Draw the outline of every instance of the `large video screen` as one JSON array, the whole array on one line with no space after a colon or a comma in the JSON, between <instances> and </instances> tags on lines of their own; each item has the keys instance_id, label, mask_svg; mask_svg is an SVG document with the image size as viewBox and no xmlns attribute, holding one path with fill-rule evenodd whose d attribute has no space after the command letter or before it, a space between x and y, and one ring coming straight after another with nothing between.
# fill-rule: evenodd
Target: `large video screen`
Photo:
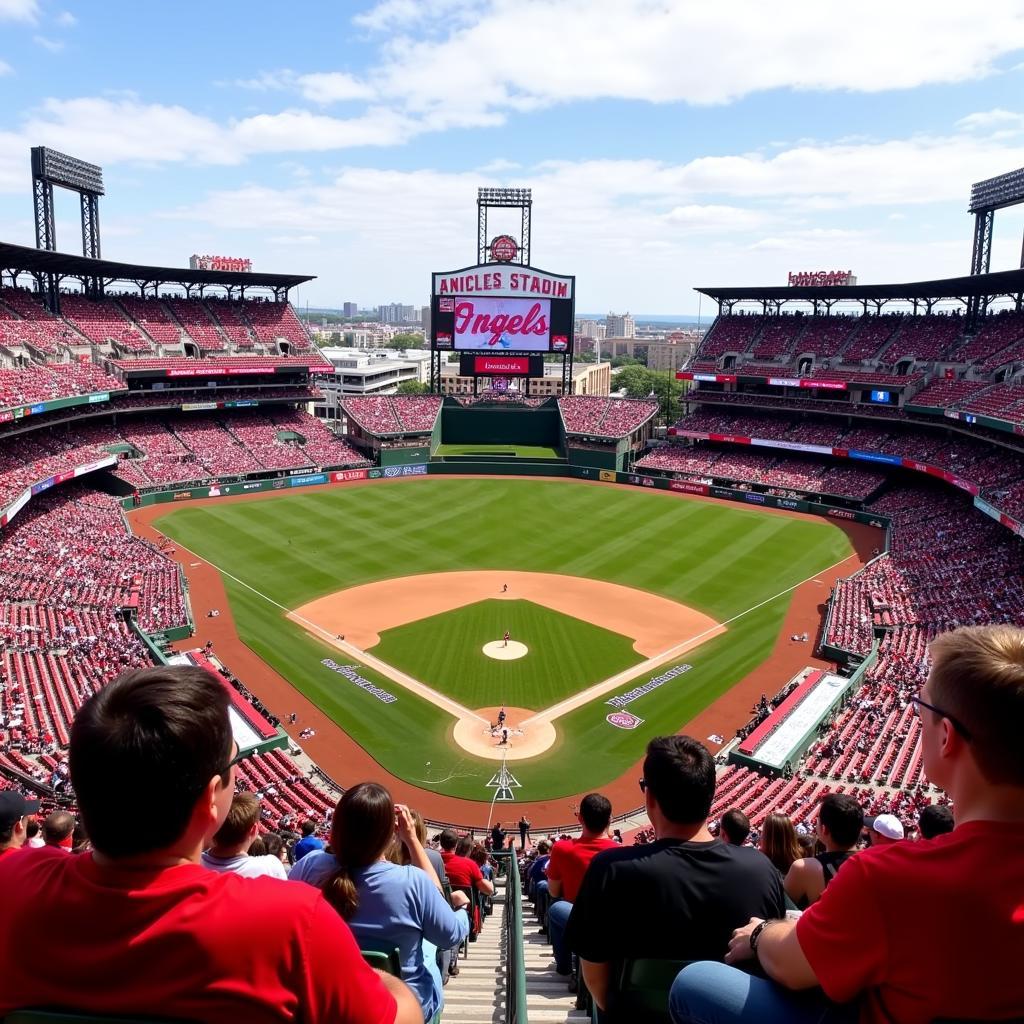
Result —
<instances>
[{"instance_id":1,"label":"large video screen","mask_svg":"<svg viewBox=\"0 0 1024 1024\"><path fill-rule=\"evenodd\" d=\"M454 302L454 350L496 352L507 351L546 352L553 349L551 334L551 299L539 299L503 297L455 297ZM565 338L558 338L559 343L564 350Z\"/></svg>"}]
</instances>

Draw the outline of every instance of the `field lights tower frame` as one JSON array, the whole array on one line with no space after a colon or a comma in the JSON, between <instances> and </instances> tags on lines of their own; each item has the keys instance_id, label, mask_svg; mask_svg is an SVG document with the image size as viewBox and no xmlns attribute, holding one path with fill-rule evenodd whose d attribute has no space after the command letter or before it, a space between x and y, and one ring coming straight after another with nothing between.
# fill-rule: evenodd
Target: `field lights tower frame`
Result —
<instances>
[{"instance_id":1,"label":"field lights tower frame","mask_svg":"<svg viewBox=\"0 0 1024 1024\"><path fill-rule=\"evenodd\" d=\"M968 213L975 215L975 222L970 272L972 276L989 273L994 225L994 215L996 210L1024 203L1024 167L972 184ZM987 298L979 296L970 298L967 311L967 325L970 330L984 314L987 307ZM1024 243L1022 249L1020 266L1024 270Z\"/></svg>"},{"instance_id":2,"label":"field lights tower frame","mask_svg":"<svg viewBox=\"0 0 1024 1024\"><path fill-rule=\"evenodd\" d=\"M54 185L79 193L81 208L82 244L83 256L99 260L101 256L99 213L99 197L105 194L101 167L47 147L38 146L31 149L36 248L49 251L57 251L53 193ZM46 282L40 281L48 296L50 309L58 309L57 282L48 274ZM91 278L87 290L96 295L100 289L99 278Z\"/></svg>"}]
</instances>

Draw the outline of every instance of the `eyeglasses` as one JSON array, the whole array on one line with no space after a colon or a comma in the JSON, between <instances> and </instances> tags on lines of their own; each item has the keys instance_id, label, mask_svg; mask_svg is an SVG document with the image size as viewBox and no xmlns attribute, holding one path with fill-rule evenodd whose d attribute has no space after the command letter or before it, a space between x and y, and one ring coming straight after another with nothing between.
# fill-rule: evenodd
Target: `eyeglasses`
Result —
<instances>
[{"instance_id":1,"label":"eyeglasses","mask_svg":"<svg viewBox=\"0 0 1024 1024\"><path fill-rule=\"evenodd\" d=\"M220 775L225 776L230 772L231 768L238 764L245 759L253 756L255 752L254 748L238 749L235 755L219 773Z\"/></svg>"},{"instance_id":2,"label":"eyeglasses","mask_svg":"<svg viewBox=\"0 0 1024 1024\"><path fill-rule=\"evenodd\" d=\"M947 719L953 726L956 731L960 733L965 740L970 740L970 733L959 721L947 712L925 701L918 696L914 696L909 699L914 708L916 714L920 717L920 707L924 707L941 717Z\"/></svg>"}]
</instances>

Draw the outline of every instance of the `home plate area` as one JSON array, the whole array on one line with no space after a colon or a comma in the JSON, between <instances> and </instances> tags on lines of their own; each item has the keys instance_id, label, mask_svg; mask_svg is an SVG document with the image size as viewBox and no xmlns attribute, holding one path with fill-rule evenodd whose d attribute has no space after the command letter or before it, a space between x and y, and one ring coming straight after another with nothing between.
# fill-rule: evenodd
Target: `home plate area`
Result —
<instances>
[{"instance_id":1,"label":"home plate area","mask_svg":"<svg viewBox=\"0 0 1024 1024\"><path fill-rule=\"evenodd\" d=\"M499 640L490 642L484 645L482 650L485 655L495 660L508 661L517 660L525 656L528 652L529 648L523 643L511 640L507 641Z\"/></svg>"}]
</instances>

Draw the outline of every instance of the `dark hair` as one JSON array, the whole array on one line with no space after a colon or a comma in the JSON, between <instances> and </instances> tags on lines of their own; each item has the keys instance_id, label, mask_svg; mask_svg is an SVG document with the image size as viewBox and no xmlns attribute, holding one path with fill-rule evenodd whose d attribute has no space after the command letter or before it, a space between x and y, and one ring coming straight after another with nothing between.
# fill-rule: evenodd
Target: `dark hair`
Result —
<instances>
[{"instance_id":1,"label":"dark hair","mask_svg":"<svg viewBox=\"0 0 1024 1024\"><path fill-rule=\"evenodd\" d=\"M258 798L252 792L236 792L233 796L228 814L213 838L213 846L233 847L243 842L252 828L260 820L260 806Z\"/></svg>"},{"instance_id":2,"label":"dark hair","mask_svg":"<svg viewBox=\"0 0 1024 1024\"><path fill-rule=\"evenodd\" d=\"M819 819L822 825L827 827L833 841L842 848L852 848L859 838L863 825L863 810L853 797L841 794L829 793L822 799L819 811Z\"/></svg>"},{"instance_id":3,"label":"dark hair","mask_svg":"<svg viewBox=\"0 0 1024 1024\"><path fill-rule=\"evenodd\" d=\"M395 809L391 794L384 786L370 781L356 785L346 791L339 801L334 815L330 837L331 849L338 866L322 887L326 899L345 920L350 920L358 908L359 903L357 887L352 875L378 860L393 842L395 826Z\"/></svg>"},{"instance_id":4,"label":"dark hair","mask_svg":"<svg viewBox=\"0 0 1024 1024\"><path fill-rule=\"evenodd\" d=\"M948 805L938 804L933 804L924 807L919 816L918 822L922 838L929 839L954 831L955 826L954 817L951 809Z\"/></svg>"},{"instance_id":5,"label":"dark hair","mask_svg":"<svg viewBox=\"0 0 1024 1024\"><path fill-rule=\"evenodd\" d=\"M712 756L703 744L689 736L677 735L652 739L648 745L643 767L645 786L667 819L674 824L698 824L706 821L713 801L715 788L715 766Z\"/></svg>"},{"instance_id":6,"label":"dark hair","mask_svg":"<svg viewBox=\"0 0 1024 1024\"><path fill-rule=\"evenodd\" d=\"M550 851L551 845L547 840L540 840L537 845L536 849L537 855L546 855Z\"/></svg>"},{"instance_id":7,"label":"dark hair","mask_svg":"<svg viewBox=\"0 0 1024 1024\"><path fill-rule=\"evenodd\" d=\"M38 836L41 830L41 827L37 818L32 815L26 823L26 839L30 840Z\"/></svg>"},{"instance_id":8,"label":"dark hair","mask_svg":"<svg viewBox=\"0 0 1024 1024\"><path fill-rule=\"evenodd\" d=\"M262 837L258 836L253 839L253 840L248 849L248 855L253 857L266 855L266 846Z\"/></svg>"},{"instance_id":9,"label":"dark hair","mask_svg":"<svg viewBox=\"0 0 1024 1024\"><path fill-rule=\"evenodd\" d=\"M281 836L275 833L268 833L261 837L267 855L271 855L280 859L282 851L286 849L284 841ZM250 855L252 852L252 848L250 848Z\"/></svg>"},{"instance_id":10,"label":"dark hair","mask_svg":"<svg viewBox=\"0 0 1024 1024\"><path fill-rule=\"evenodd\" d=\"M748 816L741 810L734 808L723 813L720 822L720 828L726 839L734 845L742 845L750 834L750 822Z\"/></svg>"},{"instance_id":11,"label":"dark hair","mask_svg":"<svg viewBox=\"0 0 1024 1024\"><path fill-rule=\"evenodd\" d=\"M969 738L971 752L981 774L990 783L1024 786L1024 754L1018 737L1024 721L1024 630L1017 626L1005 625L964 627L939 635L930 646L932 665L928 686L931 701L959 725L959 731Z\"/></svg>"},{"instance_id":12,"label":"dark hair","mask_svg":"<svg viewBox=\"0 0 1024 1024\"><path fill-rule=\"evenodd\" d=\"M762 828L760 849L782 875L786 875L793 862L805 856L798 836L790 818L786 814L773 813L767 817Z\"/></svg>"},{"instance_id":13,"label":"dark hair","mask_svg":"<svg viewBox=\"0 0 1024 1024\"><path fill-rule=\"evenodd\" d=\"M313 835L316 827L314 821L307 819L301 823L301 833L303 837L307 837Z\"/></svg>"},{"instance_id":14,"label":"dark hair","mask_svg":"<svg viewBox=\"0 0 1024 1024\"><path fill-rule=\"evenodd\" d=\"M458 834L452 829L445 828L440 834L439 841L442 849L447 852L453 851L457 847L459 839Z\"/></svg>"},{"instance_id":15,"label":"dark hair","mask_svg":"<svg viewBox=\"0 0 1024 1024\"><path fill-rule=\"evenodd\" d=\"M126 672L91 697L76 714L70 737L70 775L82 819L95 849L115 859L163 849L182 837L198 800L212 778L224 775L232 748L228 689L212 674L200 668L163 666ZM130 823L125 822L124 808L152 808L150 813L135 815Z\"/></svg>"},{"instance_id":16,"label":"dark hair","mask_svg":"<svg viewBox=\"0 0 1024 1024\"><path fill-rule=\"evenodd\" d=\"M455 849L456 855L466 857L468 856L473 846L473 840L471 836L467 834L460 837Z\"/></svg>"},{"instance_id":17,"label":"dark hair","mask_svg":"<svg viewBox=\"0 0 1024 1024\"><path fill-rule=\"evenodd\" d=\"M56 844L66 839L73 834L75 827L75 818L71 813L65 810L55 810L44 819L41 830L46 843L52 845Z\"/></svg>"},{"instance_id":18,"label":"dark hair","mask_svg":"<svg viewBox=\"0 0 1024 1024\"><path fill-rule=\"evenodd\" d=\"M611 819L612 805L606 797L598 793L587 794L580 802L579 815L584 826L590 833L602 833L607 829Z\"/></svg>"}]
</instances>

